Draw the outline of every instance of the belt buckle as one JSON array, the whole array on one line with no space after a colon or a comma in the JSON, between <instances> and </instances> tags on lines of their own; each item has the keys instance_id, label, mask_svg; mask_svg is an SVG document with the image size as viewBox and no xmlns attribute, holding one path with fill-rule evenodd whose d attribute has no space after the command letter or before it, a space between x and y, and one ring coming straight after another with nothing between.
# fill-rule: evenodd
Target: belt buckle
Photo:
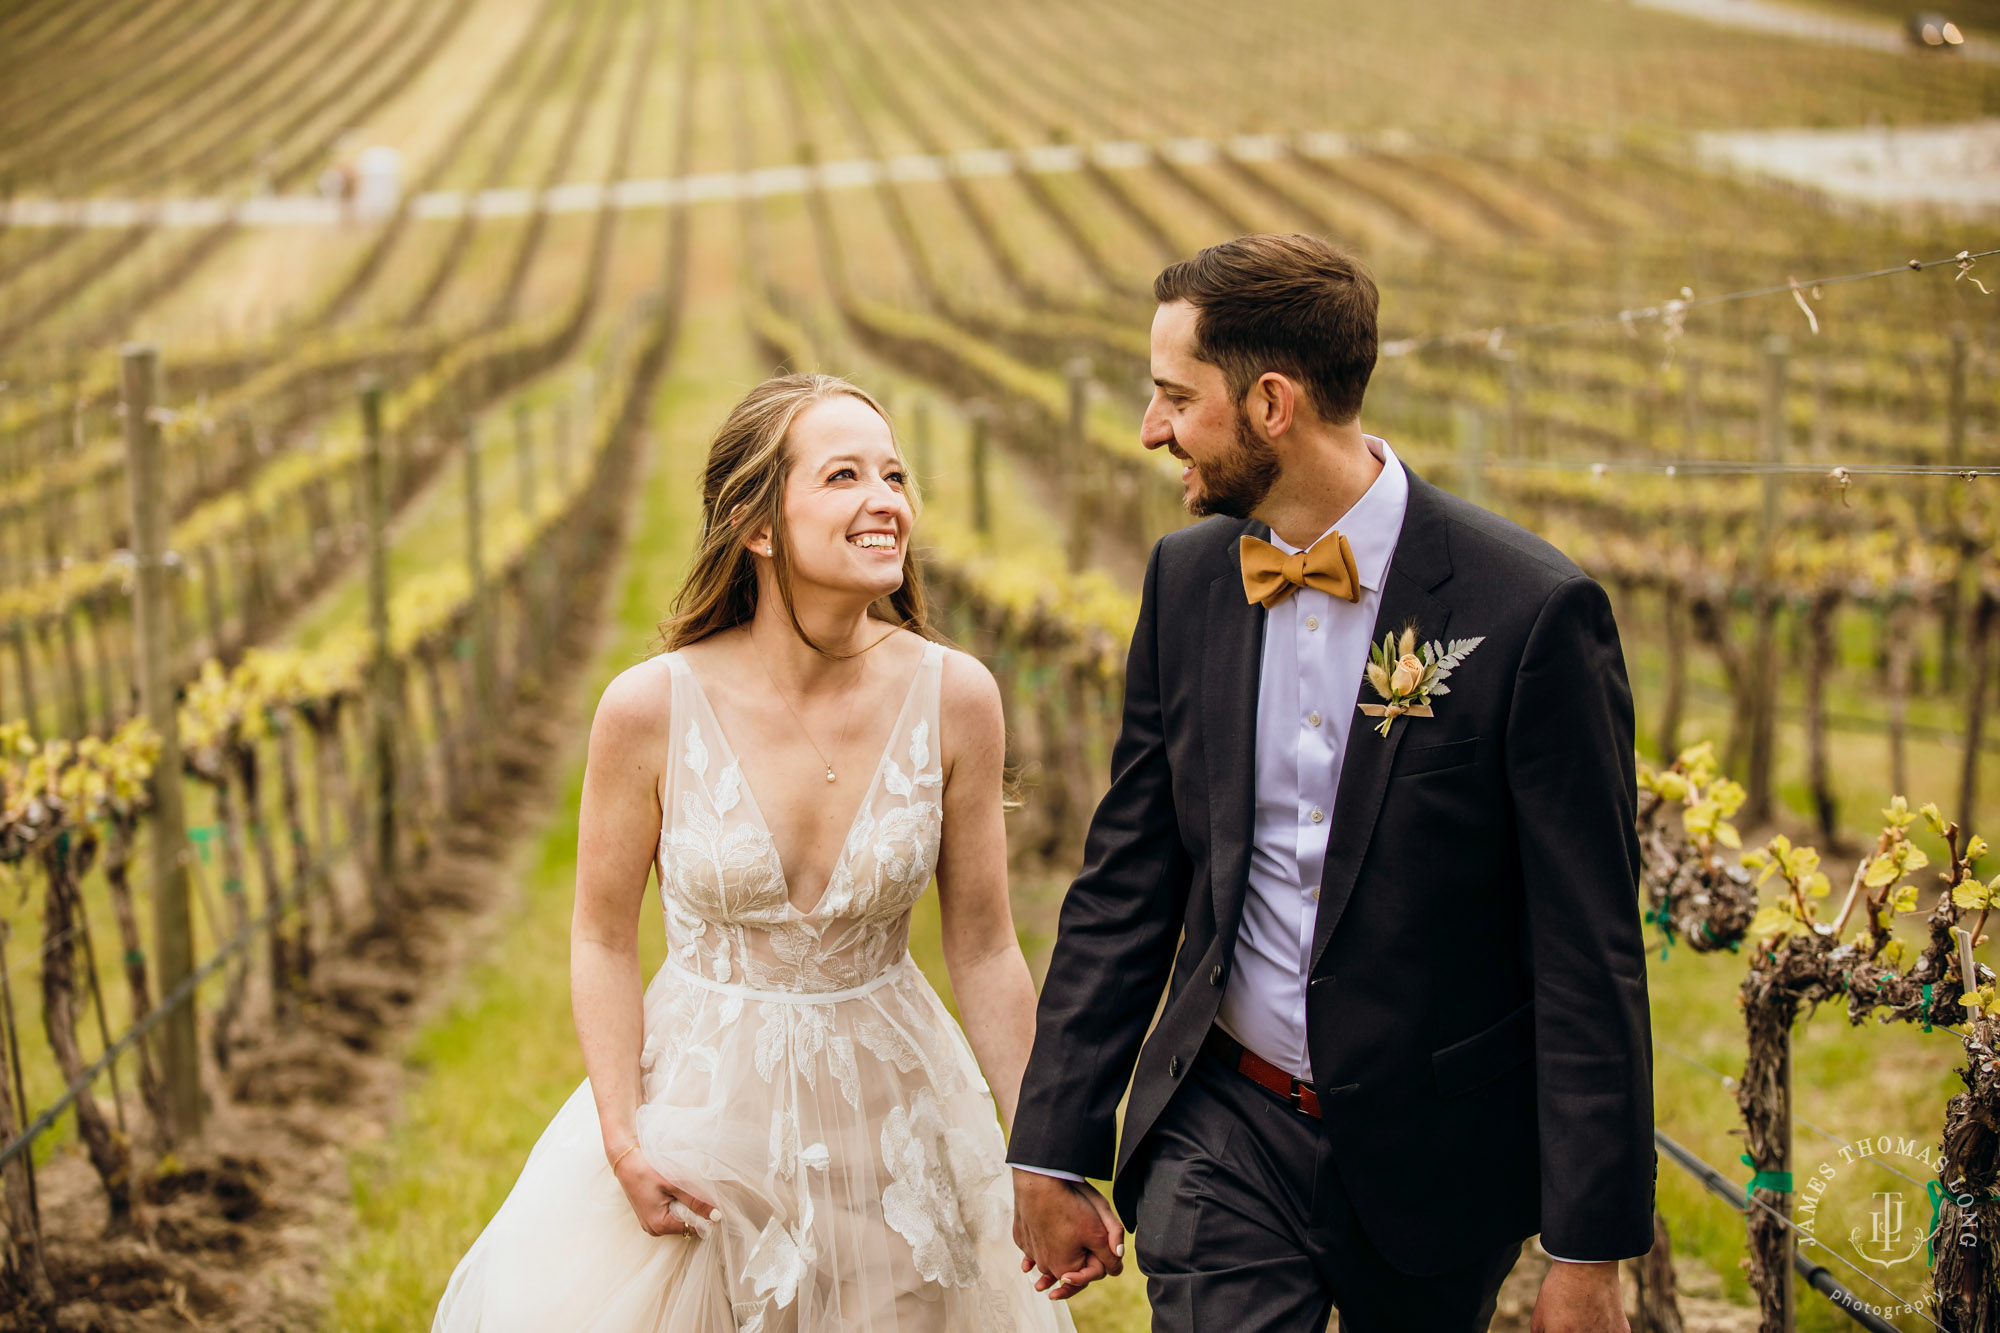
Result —
<instances>
[{"instance_id":1,"label":"belt buckle","mask_svg":"<svg viewBox=\"0 0 2000 1333\"><path fill-rule=\"evenodd\" d=\"M1288 1100L1294 1109L1303 1112L1303 1090L1309 1086L1294 1076L1290 1081Z\"/></svg>"}]
</instances>

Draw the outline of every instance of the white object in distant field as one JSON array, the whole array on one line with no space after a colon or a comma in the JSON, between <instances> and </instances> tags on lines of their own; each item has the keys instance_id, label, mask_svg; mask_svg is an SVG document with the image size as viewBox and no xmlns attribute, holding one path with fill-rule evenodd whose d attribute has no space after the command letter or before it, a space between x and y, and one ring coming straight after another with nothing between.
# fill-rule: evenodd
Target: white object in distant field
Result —
<instances>
[{"instance_id":1,"label":"white object in distant field","mask_svg":"<svg viewBox=\"0 0 2000 1333\"><path fill-rule=\"evenodd\" d=\"M1710 132L1697 135L1697 151L1706 163L1794 181L1838 198L1878 207L1925 205L1964 215L1987 217L2000 202L2000 119L1929 126Z\"/></svg>"},{"instance_id":2,"label":"white object in distant field","mask_svg":"<svg viewBox=\"0 0 2000 1333\"><path fill-rule=\"evenodd\" d=\"M363 150L357 157L353 204L355 217L364 221L381 220L393 216L400 204L402 169L401 155L395 148L384 145L374 145Z\"/></svg>"}]
</instances>

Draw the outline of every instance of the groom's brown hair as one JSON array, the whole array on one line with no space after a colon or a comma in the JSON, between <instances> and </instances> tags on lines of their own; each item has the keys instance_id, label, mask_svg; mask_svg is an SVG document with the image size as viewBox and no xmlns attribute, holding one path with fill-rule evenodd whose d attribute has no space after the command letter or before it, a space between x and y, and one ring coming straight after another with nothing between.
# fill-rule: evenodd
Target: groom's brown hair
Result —
<instances>
[{"instance_id":1,"label":"groom's brown hair","mask_svg":"<svg viewBox=\"0 0 2000 1333\"><path fill-rule=\"evenodd\" d=\"M1240 403L1254 382L1266 372L1279 372L1305 387L1322 419L1336 425L1356 419L1377 357L1377 287L1362 263L1329 244L1307 235L1256 234L1217 244L1163 270L1154 281L1154 295L1159 304L1186 301L1196 309L1194 356L1220 367L1233 400Z\"/></svg>"}]
</instances>

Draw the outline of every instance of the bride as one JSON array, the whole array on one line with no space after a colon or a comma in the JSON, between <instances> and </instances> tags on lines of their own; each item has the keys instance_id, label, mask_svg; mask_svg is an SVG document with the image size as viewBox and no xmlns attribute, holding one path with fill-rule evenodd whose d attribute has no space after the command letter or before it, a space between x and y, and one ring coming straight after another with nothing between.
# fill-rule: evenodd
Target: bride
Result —
<instances>
[{"instance_id":1,"label":"bride","mask_svg":"<svg viewBox=\"0 0 2000 1333\"><path fill-rule=\"evenodd\" d=\"M1034 989L1010 920L1002 810L1003 718L996 683L976 660L929 639L909 546L914 514L909 482L881 407L837 377L792 374L762 383L734 409L713 440L702 482L703 536L663 634L667 652L626 670L606 688L592 727L581 809L571 953L573 1010L588 1076L545 1129L502 1207L455 1269L435 1316L434 1333L564 1329L611 1333L831 1333L835 1330L1067 1330L1067 1309L1038 1294L1011 1243L1011 1190L994 1100L1010 1123L1033 1032ZM936 873L945 960L967 1025L962 1033L907 952L910 911ZM669 958L643 989L636 933L649 870L658 873Z\"/></svg>"}]
</instances>

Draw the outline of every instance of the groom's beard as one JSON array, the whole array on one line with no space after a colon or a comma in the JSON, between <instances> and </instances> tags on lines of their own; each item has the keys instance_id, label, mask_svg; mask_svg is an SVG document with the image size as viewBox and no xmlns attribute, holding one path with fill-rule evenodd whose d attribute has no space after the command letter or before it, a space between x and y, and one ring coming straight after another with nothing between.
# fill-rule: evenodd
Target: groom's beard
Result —
<instances>
[{"instance_id":1,"label":"groom's beard","mask_svg":"<svg viewBox=\"0 0 2000 1333\"><path fill-rule=\"evenodd\" d=\"M1237 416L1235 448L1217 459L1196 464L1196 475L1200 482L1199 491L1184 498L1188 513L1200 517L1219 514L1245 520L1265 498L1282 470L1277 452L1254 431L1243 414Z\"/></svg>"}]
</instances>

